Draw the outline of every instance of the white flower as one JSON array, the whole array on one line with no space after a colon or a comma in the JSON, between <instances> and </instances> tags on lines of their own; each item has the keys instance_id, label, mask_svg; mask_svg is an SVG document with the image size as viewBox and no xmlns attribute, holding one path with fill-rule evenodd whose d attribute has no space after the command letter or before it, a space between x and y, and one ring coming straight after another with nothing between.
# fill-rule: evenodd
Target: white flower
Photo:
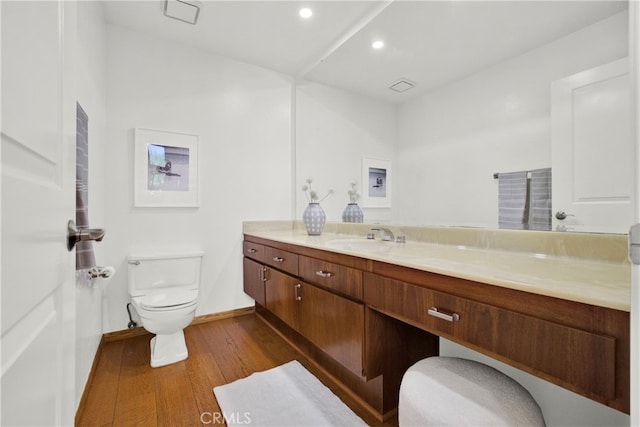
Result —
<instances>
[{"instance_id":1,"label":"white flower","mask_svg":"<svg viewBox=\"0 0 640 427\"><path fill-rule=\"evenodd\" d=\"M350 182L350 187L351 187L348 191L349 196L350 200L350 203L356 203L362 194L356 188L357 182L354 180Z\"/></svg>"},{"instance_id":2,"label":"white flower","mask_svg":"<svg viewBox=\"0 0 640 427\"><path fill-rule=\"evenodd\" d=\"M334 193L334 189L330 189L324 197L320 199L317 192L311 188L312 178L310 177L305 180L307 184L303 185L302 190L306 194L307 198L310 203L318 203L320 202L330 195Z\"/></svg>"}]
</instances>

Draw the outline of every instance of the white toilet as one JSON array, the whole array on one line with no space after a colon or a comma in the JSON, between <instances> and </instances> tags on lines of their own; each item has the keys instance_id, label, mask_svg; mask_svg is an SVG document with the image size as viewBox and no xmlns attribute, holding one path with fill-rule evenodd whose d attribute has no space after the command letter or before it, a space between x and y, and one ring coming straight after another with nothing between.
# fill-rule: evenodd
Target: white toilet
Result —
<instances>
[{"instance_id":1,"label":"white toilet","mask_svg":"<svg viewBox=\"0 0 640 427\"><path fill-rule=\"evenodd\" d=\"M132 303L140 318L143 327L148 331L157 335L151 341L151 367L157 367L166 365L186 359L188 355L183 330L193 320L197 306L200 281L202 251L174 254L150 254L130 256L128 260L128 285Z\"/></svg>"}]
</instances>

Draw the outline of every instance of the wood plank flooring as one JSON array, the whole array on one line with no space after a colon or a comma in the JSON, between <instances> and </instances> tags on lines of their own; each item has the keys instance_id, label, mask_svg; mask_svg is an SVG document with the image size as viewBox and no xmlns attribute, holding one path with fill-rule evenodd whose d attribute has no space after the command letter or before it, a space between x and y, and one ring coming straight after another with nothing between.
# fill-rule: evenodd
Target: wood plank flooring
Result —
<instances>
[{"instance_id":1,"label":"wood plank flooring","mask_svg":"<svg viewBox=\"0 0 640 427\"><path fill-rule=\"evenodd\" d=\"M159 368L151 368L149 364L150 356L149 342L151 334L104 343L91 384L87 385L86 400L76 416L76 426L180 426L221 425L220 410L212 391L213 387L224 384L296 359L315 375L370 426L392 427L398 424L396 420L380 423L334 384L332 380L317 369L254 314L250 314L190 326L184 330L190 357L184 361Z\"/></svg>"}]
</instances>

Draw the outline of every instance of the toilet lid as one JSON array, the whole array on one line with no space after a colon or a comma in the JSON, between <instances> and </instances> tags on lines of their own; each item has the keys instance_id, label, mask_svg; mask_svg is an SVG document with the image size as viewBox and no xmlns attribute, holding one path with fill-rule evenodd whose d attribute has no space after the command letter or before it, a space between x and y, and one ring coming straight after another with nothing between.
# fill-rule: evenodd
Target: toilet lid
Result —
<instances>
[{"instance_id":1,"label":"toilet lid","mask_svg":"<svg viewBox=\"0 0 640 427\"><path fill-rule=\"evenodd\" d=\"M179 289L168 289L162 291L148 294L141 298L140 302L142 307L145 308L152 309L173 307L188 304L194 302L196 299L198 294L197 290Z\"/></svg>"}]
</instances>

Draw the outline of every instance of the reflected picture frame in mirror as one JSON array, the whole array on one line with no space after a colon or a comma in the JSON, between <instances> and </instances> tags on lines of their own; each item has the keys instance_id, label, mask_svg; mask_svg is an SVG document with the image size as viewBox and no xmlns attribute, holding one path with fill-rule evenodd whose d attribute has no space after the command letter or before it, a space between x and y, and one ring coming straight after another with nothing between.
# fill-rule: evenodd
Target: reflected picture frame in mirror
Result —
<instances>
[{"instance_id":1,"label":"reflected picture frame in mirror","mask_svg":"<svg viewBox=\"0 0 640 427\"><path fill-rule=\"evenodd\" d=\"M391 161L382 159L378 159L366 157L362 157L362 181L363 185L362 198L362 206L366 208L391 208L392 204L391 200L393 178Z\"/></svg>"}]
</instances>

